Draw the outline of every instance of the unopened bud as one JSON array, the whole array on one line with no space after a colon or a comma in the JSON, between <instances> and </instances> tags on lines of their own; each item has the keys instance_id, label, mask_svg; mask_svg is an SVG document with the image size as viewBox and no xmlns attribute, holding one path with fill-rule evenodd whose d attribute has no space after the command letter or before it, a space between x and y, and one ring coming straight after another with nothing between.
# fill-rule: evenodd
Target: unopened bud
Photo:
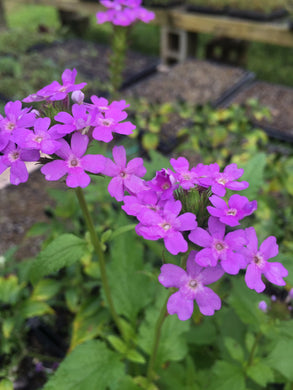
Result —
<instances>
[{"instance_id":1,"label":"unopened bud","mask_svg":"<svg viewBox=\"0 0 293 390\"><path fill-rule=\"evenodd\" d=\"M77 91L73 91L71 97L72 101L75 103L79 104L79 105L83 104L84 100L84 93L82 91L78 90Z\"/></svg>"}]
</instances>

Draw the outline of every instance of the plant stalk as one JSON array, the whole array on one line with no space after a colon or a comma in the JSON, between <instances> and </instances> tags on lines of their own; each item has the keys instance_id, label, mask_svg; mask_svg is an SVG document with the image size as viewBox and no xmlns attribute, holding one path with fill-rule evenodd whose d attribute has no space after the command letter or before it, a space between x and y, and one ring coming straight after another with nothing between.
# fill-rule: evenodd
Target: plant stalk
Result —
<instances>
[{"instance_id":1,"label":"plant stalk","mask_svg":"<svg viewBox=\"0 0 293 390\"><path fill-rule=\"evenodd\" d=\"M86 223L87 228L90 234L92 244L98 257L100 268L101 278L102 284L105 294L111 315L121 335L123 335L123 329L121 325L119 317L116 311L114 306L110 289L106 272L106 267L104 253L99 239L96 233L93 221L88 209L87 205L82 189L78 186L75 191Z\"/></svg>"},{"instance_id":2,"label":"plant stalk","mask_svg":"<svg viewBox=\"0 0 293 390\"><path fill-rule=\"evenodd\" d=\"M149 362L147 370L147 378L150 384L152 382L153 376L153 371L157 355L160 340L161 332L164 321L168 314L167 311L167 301L169 298L170 294L169 294L166 301L163 306L160 312L155 328L155 332L153 344Z\"/></svg>"}]
</instances>

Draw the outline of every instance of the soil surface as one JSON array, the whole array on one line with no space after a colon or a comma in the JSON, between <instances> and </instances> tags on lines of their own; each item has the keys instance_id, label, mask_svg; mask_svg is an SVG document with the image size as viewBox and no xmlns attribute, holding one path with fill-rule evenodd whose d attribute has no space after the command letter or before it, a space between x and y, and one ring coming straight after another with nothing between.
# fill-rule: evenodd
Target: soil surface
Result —
<instances>
[{"instance_id":1,"label":"soil surface","mask_svg":"<svg viewBox=\"0 0 293 390\"><path fill-rule=\"evenodd\" d=\"M271 119L264 119L258 122L255 118L251 118L256 125L267 129L268 133L274 137L286 140L293 141L293 113L292 109L293 103L293 88L291 88L279 85L271 84L264 82L256 82L239 93L230 103L243 103L250 98L255 98L263 105L269 108L271 113Z\"/></svg>"},{"instance_id":2,"label":"soil surface","mask_svg":"<svg viewBox=\"0 0 293 390\"><path fill-rule=\"evenodd\" d=\"M170 67L162 67L160 72L139 82L125 91L125 96L138 97L144 97L153 102L159 103L168 102L173 102L177 100L184 100L196 104L204 104L208 102L217 103L225 95L230 93L240 84L246 80L248 73L242 69L199 60L188 60L183 63Z\"/></svg>"},{"instance_id":3,"label":"soil surface","mask_svg":"<svg viewBox=\"0 0 293 390\"><path fill-rule=\"evenodd\" d=\"M107 83L109 79L109 57L111 53L111 49L107 46L102 44L86 41L79 39L71 39L63 42L57 42L51 46L41 48L36 45L37 54L45 58L52 60L63 68L76 68L78 72L78 76L79 80L89 82L84 91L89 97L93 94L103 94L107 89ZM130 50L126 54L125 70L123 76L126 84L133 82L145 72L154 72L159 62L158 58L144 55ZM32 47L31 51L35 51Z\"/></svg>"}]
</instances>

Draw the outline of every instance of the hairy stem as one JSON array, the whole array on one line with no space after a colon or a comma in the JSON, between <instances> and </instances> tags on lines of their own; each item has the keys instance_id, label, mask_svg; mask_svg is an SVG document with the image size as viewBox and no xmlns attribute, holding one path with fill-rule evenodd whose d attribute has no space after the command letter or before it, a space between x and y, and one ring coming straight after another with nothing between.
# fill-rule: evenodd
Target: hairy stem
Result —
<instances>
[{"instance_id":1,"label":"hairy stem","mask_svg":"<svg viewBox=\"0 0 293 390\"><path fill-rule=\"evenodd\" d=\"M123 329L121 325L119 317L114 307L111 293L106 272L106 267L104 253L99 239L96 233L93 221L88 209L87 205L82 189L79 187L76 188L76 193L86 224L88 230L90 234L92 244L98 257L100 268L101 278L102 284L105 294L111 315L117 327L123 336Z\"/></svg>"}]
</instances>

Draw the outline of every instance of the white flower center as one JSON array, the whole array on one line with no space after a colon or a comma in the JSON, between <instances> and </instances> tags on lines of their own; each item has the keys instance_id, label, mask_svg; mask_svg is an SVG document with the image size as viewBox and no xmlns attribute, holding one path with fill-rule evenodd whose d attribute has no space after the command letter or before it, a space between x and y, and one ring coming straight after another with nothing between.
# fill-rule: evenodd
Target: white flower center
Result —
<instances>
[{"instance_id":1,"label":"white flower center","mask_svg":"<svg viewBox=\"0 0 293 390\"><path fill-rule=\"evenodd\" d=\"M71 157L68 161L68 165L70 168L74 168L80 166L80 160L76 157Z\"/></svg>"},{"instance_id":2,"label":"white flower center","mask_svg":"<svg viewBox=\"0 0 293 390\"><path fill-rule=\"evenodd\" d=\"M216 179L217 183L224 185L229 181L224 177L219 177L221 178Z\"/></svg>"},{"instance_id":3,"label":"white flower center","mask_svg":"<svg viewBox=\"0 0 293 390\"><path fill-rule=\"evenodd\" d=\"M233 208L230 209L226 211L226 214L229 215L235 216L237 214L237 210Z\"/></svg>"},{"instance_id":4,"label":"white flower center","mask_svg":"<svg viewBox=\"0 0 293 390\"><path fill-rule=\"evenodd\" d=\"M198 284L197 281L192 279L192 280L189 281L189 286L194 289L195 288L196 288Z\"/></svg>"},{"instance_id":5,"label":"white flower center","mask_svg":"<svg viewBox=\"0 0 293 390\"><path fill-rule=\"evenodd\" d=\"M171 228L171 224L170 224L166 222L165 222L160 225L163 229L163 230L167 231Z\"/></svg>"},{"instance_id":6,"label":"white flower center","mask_svg":"<svg viewBox=\"0 0 293 390\"><path fill-rule=\"evenodd\" d=\"M101 119L101 124L106 127L112 126L111 125L113 122L113 120L108 118L106 119Z\"/></svg>"},{"instance_id":7,"label":"white flower center","mask_svg":"<svg viewBox=\"0 0 293 390\"><path fill-rule=\"evenodd\" d=\"M15 128L16 124L12 122L10 122L6 123L6 127L5 125L6 130L7 130L11 131Z\"/></svg>"},{"instance_id":8,"label":"white flower center","mask_svg":"<svg viewBox=\"0 0 293 390\"><path fill-rule=\"evenodd\" d=\"M43 137L38 135L38 137L37 135L34 139L35 142L40 143L42 142L43 138Z\"/></svg>"},{"instance_id":9,"label":"white flower center","mask_svg":"<svg viewBox=\"0 0 293 390\"><path fill-rule=\"evenodd\" d=\"M21 154L17 151L11 151L13 152L9 153L9 159L12 163L13 162L19 159L20 155Z\"/></svg>"}]
</instances>

